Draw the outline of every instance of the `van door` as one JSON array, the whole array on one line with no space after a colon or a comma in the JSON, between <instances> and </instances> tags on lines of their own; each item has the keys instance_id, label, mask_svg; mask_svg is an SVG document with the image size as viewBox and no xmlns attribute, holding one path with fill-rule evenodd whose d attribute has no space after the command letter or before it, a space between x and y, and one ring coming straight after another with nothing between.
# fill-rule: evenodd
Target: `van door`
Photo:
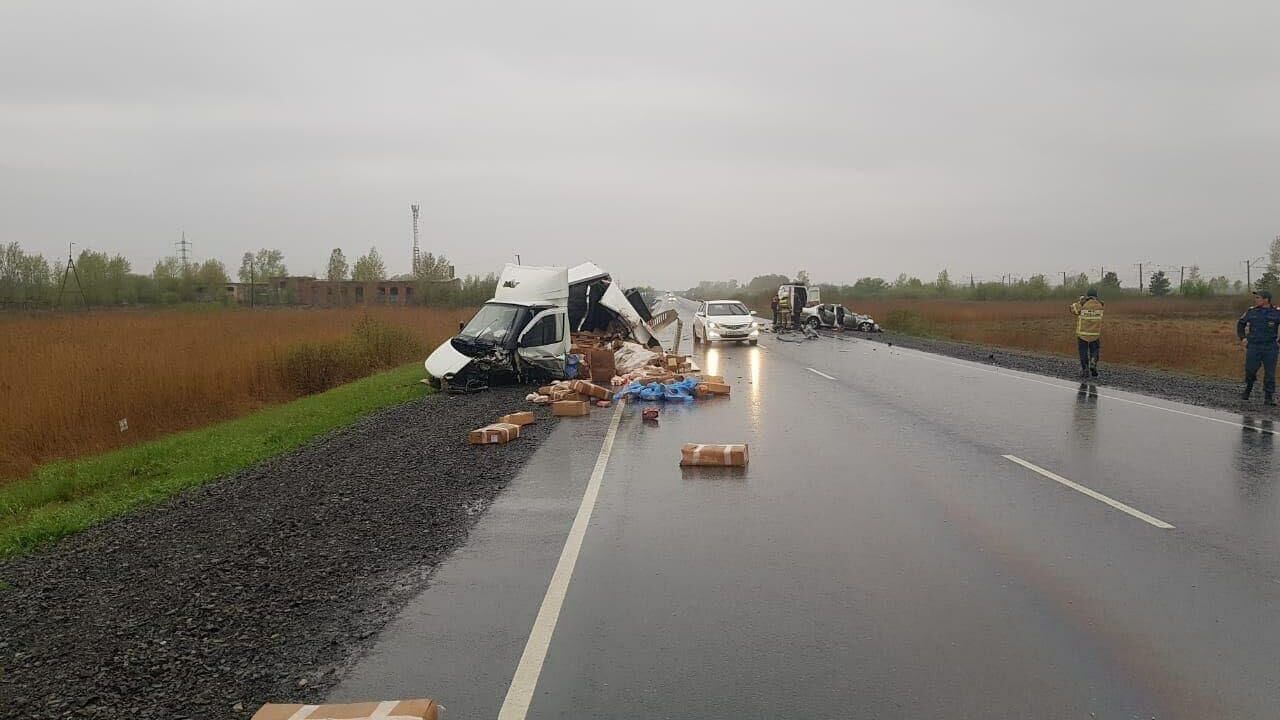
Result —
<instances>
[{"instance_id":1,"label":"van door","mask_svg":"<svg viewBox=\"0 0 1280 720\"><path fill-rule=\"evenodd\" d=\"M552 307L537 312L519 335L517 349L519 360L521 365L520 372L522 376L537 378L564 379L569 345L569 339L567 330L568 318L567 309L563 307Z\"/></svg>"}]
</instances>

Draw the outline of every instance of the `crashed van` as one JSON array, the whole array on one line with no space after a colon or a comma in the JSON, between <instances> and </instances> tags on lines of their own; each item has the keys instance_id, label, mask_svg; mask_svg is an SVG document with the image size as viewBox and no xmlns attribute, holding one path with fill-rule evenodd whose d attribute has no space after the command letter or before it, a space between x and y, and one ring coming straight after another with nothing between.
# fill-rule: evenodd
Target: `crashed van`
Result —
<instances>
[{"instance_id":1,"label":"crashed van","mask_svg":"<svg viewBox=\"0 0 1280 720\"><path fill-rule=\"evenodd\" d=\"M572 268L505 265L493 296L457 334L434 350L424 363L428 382L434 387L454 392L473 392L491 385L533 383L566 378L570 370L569 352L572 332L594 332L626 338L651 347L659 346L649 325L649 309L637 292L624 291L608 272L590 262Z\"/></svg>"}]
</instances>

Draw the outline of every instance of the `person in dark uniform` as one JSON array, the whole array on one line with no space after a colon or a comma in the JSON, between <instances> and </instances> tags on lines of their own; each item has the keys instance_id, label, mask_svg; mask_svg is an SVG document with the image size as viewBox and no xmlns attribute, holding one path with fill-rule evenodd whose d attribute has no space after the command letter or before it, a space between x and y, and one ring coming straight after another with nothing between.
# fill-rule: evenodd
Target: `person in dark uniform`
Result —
<instances>
[{"instance_id":1,"label":"person in dark uniform","mask_svg":"<svg viewBox=\"0 0 1280 720\"><path fill-rule=\"evenodd\" d=\"M770 305L772 313L772 324L775 331L779 325L779 313L780 303L776 294L772 297Z\"/></svg>"},{"instance_id":2,"label":"person in dark uniform","mask_svg":"<svg viewBox=\"0 0 1280 720\"><path fill-rule=\"evenodd\" d=\"M1280 310L1272 306L1272 293L1268 290L1260 290L1253 293L1254 304L1237 321L1237 334L1246 348L1245 383L1242 399L1249 400L1260 367L1264 372L1264 404L1275 406L1276 372L1277 360L1280 350L1278 339L1280 332Z\"/></svg>"}]
</instances>

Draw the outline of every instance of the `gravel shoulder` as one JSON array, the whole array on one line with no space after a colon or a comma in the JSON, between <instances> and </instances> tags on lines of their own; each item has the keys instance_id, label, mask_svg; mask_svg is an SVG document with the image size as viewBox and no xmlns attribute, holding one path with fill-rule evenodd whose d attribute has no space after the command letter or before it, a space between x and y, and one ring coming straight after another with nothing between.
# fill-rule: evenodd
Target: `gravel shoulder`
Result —
<instances>
[{"instance_id":1,"label":"gravel shoulder","mask_svg":"<svg viewBox=\"0 0 1280 720\"><path fill-rule=\"evenodd\" d=\"M1100 386L1107 386L1175 401L1263 418L1280 418L1280 409L1262 406L1262 380L1260 376L1251 401L1240 401L1244 381L1190 375L1137 367L1106 363L1106 342L1104 336L1099 378L1091 381ZM851 334L841 336L880 342L1004 368L1038 374L1075 382L1080 381L1078 359L1042 354L1007 348L917 337L888 332L871 335ZM1243 379L1243 356L1240 375Z\"/></svg>"},{"instance_id":2,"label":"gravel shoulder","mask_svg":"<svg viewBox=\"0 0 1280 720\"><path fill-rule=\"evenodd\" d=\"M0 704L6 716L29 718L246 718L267 700L318 701L400 607L427 583L434 567L464 540L480 513L512 478L554 427L547 410L538 408L539 422L525 428L521 439L505 446L468 446L465 433L507 412L528 409L523 388L504 388L466 397L435 395L382 411L295 451L176 497L156 507L103 524L28 555L0 563Z\"/></svg>"}]
</instances>

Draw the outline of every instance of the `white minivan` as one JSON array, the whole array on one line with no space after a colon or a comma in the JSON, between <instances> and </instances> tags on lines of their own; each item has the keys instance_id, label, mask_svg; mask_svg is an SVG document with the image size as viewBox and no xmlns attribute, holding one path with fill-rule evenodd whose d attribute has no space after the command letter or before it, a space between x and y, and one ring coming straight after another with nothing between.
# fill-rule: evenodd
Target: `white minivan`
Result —
<instances>
[{"instance_id":1,"label":"white minivan","mask_svg":"<svg viewBox=\"0 0 1280 720\"><path fill-rule=\"evenodd\" d=\"M590 262L572 268L505 265L493 296L457 334L434 350L424 363L430 385L455 392L476 391L495 384L534 383L566 378L571 332L581 330L600 330L625 334L650 347L658 344L649 326L634 304L607 272Z\"/></svg>"}]
</instances>

